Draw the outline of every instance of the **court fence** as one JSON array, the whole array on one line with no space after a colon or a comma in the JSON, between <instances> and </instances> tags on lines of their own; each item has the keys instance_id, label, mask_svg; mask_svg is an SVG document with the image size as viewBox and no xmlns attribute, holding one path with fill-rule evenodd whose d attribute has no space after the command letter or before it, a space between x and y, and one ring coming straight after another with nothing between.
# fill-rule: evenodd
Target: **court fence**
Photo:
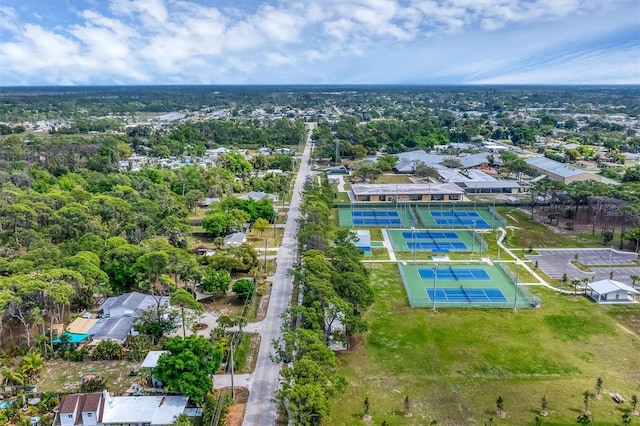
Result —
<instances>
[{"instance_id":1,"label":"court fence","mask_svg":"<svg viewBox=\"0 0 640 426\"><path fill-rule=\"evenodd\" d=\"M535 307L541 307L541 298L535 295L531 292L527 286L518 285L518 278L514 272L507 266L505 262L496 262L499 267L508 275L511 280L515 289L520 291L522 295L527 301L530 306Z\"/></svg>"},{"instance_id":2,"label":"court fence","mask_svg":"<svg viewBox=\"0 0 640 426\"><path fill-rule=\"evenodd\" d=\"M499 221L503 228L506 228L507 224L507 222L505 218L496 211L496 209L492 206L488 206L489 212L491 212L495 219Z\"/></svg>"},{"instance_id":3,"label":"court fence","mask_svg":"<svg viewBox=\"0 0 640 426\"><path fill-rule=\"evenodd\" d=\"M478 233L471 230L471 233L473 237L476 244L478 244L481 249L479 252L485 252L488 250L488 246L486 242L484 240Z\"/></svg>"}]
</instances>

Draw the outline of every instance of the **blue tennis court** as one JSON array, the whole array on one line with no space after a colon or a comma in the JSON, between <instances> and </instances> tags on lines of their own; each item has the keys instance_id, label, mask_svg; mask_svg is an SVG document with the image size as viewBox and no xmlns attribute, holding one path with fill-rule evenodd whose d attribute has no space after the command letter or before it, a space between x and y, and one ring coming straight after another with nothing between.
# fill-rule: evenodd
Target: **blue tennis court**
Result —
<instances>
[{"instance_id":1,"label":"blue tennis court","mask_svg":"<svg viewBox=\"0 0 640 426\"><path fill-rule=\"evenodd\" d=\"M468 268L470 269L452 268L441 268L437 270L437 279L450 280L489 280L491 279L488 273L484 269ZM434 273L433 269L427 268L419 268L418 272L421 279L434 279Z\"/></svg>"},{"instance_id":2,"label":"blue tennis court","mask_svg":"<svg viewBox=\"0 0 640 426\"><path fill-rule=\"evenodd\" d=\"M428 231L423 230L419 231L406 231L402 232L403 238L408 240L415 239L460 239L459 235L455 232Z\"/></svg>"},{"instance_id":3,"label":"blue tennis court","mask_svg":"<svg viewBox=\"0 0 640 426\"><path fill-rule=\"evenodd\" d=\"M436 241L430 241L426 242L407 242L407 247L412 251L433 251L437 249L442 249L448 251L468 251L468 247L462 242Z\"/></svg>"},{"instance_id":4,"label":"blue tennis court","mask_svg":"<svg viewBox=\"0 0 640 426\"><path fill-rule=\"evenodd\" d=\"M500 289L496 288L467 288L462 287L458 288L437 288L434 293L434 290L430 288L426 288L429 298L433 301L435 297L435 302L462 302L466 301L472 303L505 303L508 301Z\"/></svg>"},{"instance_id":5,"label":"blue tennis court","mask_svg":"<svg viewBox=\"0 0 640 426\"><path fill-rule=\"evenodd\" d=\"M456 226L465 225L474 226L477 228L489 228L490 226L486 221L480 218L474 219L466 219L458 217L451 218L435 218L434 220L437 225L443 225Z\"/></svg>"},{"instance_id":6,"label":"blue tennis court","mask_svg":"<svg viewBox=\"0 0 640 426\"><path fill-rule=\"evenodd\" d=\"M431 214L434 217L480 217L479 213L478 213L474 211L432 211Z\"/></svg>"},{"instance_id":7,"label":"blue tennis court","mask_svg":"<svg viewBox=\"0 0 640 426\"><path fill-rule=\"evenodd\" d=\"M399 213L395 211L363 211L357 210L351 212L352 217L399 217Z\"/></svg>"},{"instance_id":8,"label":"blue tennis court","mask_svg":"<svg viewBox=\"0 0 640 426\"><path fill-rule=\"evenodd\" d=\"M402 221L398 212L394 211L355 210L351 212L351 218L353 225L371 225L375 226L392 225L402 225Z\"/></svg>"}]
</instances>

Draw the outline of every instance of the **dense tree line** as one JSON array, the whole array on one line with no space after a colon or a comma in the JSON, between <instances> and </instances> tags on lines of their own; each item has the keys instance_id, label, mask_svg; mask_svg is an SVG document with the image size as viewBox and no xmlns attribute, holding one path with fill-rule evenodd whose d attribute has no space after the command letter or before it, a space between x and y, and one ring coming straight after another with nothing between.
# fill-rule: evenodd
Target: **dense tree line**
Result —
<instances>
[{"instance_id":1,"label":"dense tree line","mask_svg":"<svg viewBox=\"0 0 640 426\"><path fill-rule=\"evenodd\" d=\"M336 230L330 219L332 196L331 188L325 183L321 185L307 185L301 209L302 214L299 236L299 242L302 253L300 264L293 269L294 281L303 295L302 303L287 310L283 316L284 337L274 343L276 361L292 362L292 367L282 370L283 387L278 391L278 399L291 420L296 424L305 425L320 424L329 413L329 399L340 394L346 385L346 380L335 372L336 358L329 345L340 343L347 347L351 335L367 331L367 322L360 316L373 302L373 292L369 283L369 272L361 262L364 253L354 246L355 235L347 230Z\"/></svg>"}]
</instances>

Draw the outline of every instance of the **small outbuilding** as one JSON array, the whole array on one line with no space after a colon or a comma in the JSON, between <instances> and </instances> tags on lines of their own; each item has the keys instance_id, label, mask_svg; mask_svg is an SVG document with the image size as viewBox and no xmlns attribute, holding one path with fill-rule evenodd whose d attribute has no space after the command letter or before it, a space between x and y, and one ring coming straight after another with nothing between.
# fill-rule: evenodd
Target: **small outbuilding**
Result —
<instances>
[{"instance_id":1,"label":"small outbuilding","mask_svg":"<svg viewBox=\"0 0 640 426\"><path fill-rule=\"evenodd\" d=\"M636 296L640 295L640 291L639 291L627 284L609 279L606 279L587 284L587 293L590 298L597 302L602 304L623 303L636 303Z\"/></svg>"}]
</instances>

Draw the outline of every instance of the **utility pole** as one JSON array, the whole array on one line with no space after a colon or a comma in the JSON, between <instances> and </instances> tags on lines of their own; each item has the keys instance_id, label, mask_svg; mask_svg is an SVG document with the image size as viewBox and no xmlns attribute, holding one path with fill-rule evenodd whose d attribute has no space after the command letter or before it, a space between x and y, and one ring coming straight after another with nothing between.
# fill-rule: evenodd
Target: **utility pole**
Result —
<instances>
[{"instance_id":1,"label":"utility pole","mask_svg":"<svg viewBox=\"0 0 640 426\"><path fill-rule=\"evenodd\" d=\"M231 373L231 392L232 400L236 401L235 400L235 396L234 377L234 346L233 339L231 339L230 357L231 367L230 371Z\"/></svg>"},{"instance_id":2,"label":"utility pole","mask_svg":"<svg viewBox=\"0 0 640 426\"><path fill-rule=\"evenodd\" d=\"M265 276L265 280L268 274L267 269L267 248L268 236L265 236L265 240L264 255L264 260Z\"/></svg>"},{"instance_id":3,"label":"utility pole","mask_svg":"<svg viewBox=\"0 0 640 426\"><path fill-rule=\"evenodd\" d=\"M339 154L339 139L337 138L335 138L335 158L336 162L335 164L337 167L340 163Z\"/></svg>"}]
</instances>

